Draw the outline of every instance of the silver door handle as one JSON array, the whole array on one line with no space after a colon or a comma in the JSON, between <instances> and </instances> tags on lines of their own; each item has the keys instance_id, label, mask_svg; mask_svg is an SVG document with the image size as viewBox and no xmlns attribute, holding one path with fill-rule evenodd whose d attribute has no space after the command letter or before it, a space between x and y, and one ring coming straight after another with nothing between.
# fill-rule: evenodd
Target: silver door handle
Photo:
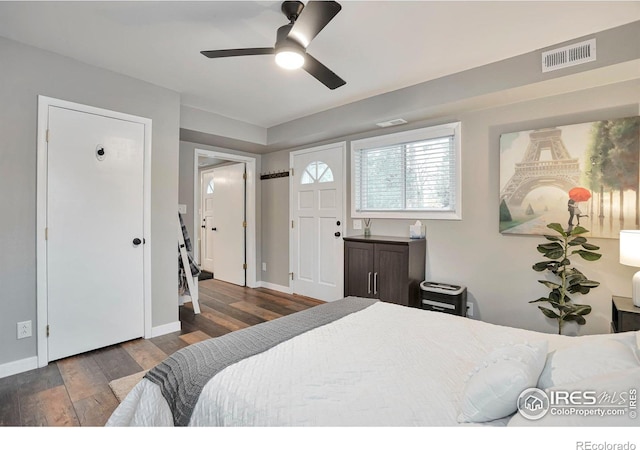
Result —
<instances>
[{"instance_id":1,"label":"silver door handle","mask_svg":"<svg viewBox=\"0 0 640 450\"><path fill-rule=\"evenodd\" d=\"M372 273L370 272L368 272L368 294L372 293L371 292L371 277Z\"/></svg>"},{"instance_id":2,"label":"silver door handle","mask_svg":"<svg viewBox=\"0 0 640 450\"><path fill-rule=\"evenodd\" d=\"M377 293L377 276L378 276L377 272L375 273L374 274L374 295L378 294Z\"/></svg>"}]
</instances>

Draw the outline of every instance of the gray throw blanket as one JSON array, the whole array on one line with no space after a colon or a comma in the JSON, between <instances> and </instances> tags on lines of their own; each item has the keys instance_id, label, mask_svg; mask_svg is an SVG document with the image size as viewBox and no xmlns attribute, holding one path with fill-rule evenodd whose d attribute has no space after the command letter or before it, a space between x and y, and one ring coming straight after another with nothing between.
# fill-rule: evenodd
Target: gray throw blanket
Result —
<instances>
[{"instance_id":1,"label":"gray throw blanket","mask_svg":"<svg viewBox=\"0 0 640 450\"><path fill-rule=\"evenodd\" d=\"M185 426L189 423L193 410L206 383L214 376L228 366L248 357L264 352L270 348L317 327L325 325L355 312L360 311L374 304L378 300L348 297L344 299L319 305L312 308L191 345L176 352L146 374L146 378L158 385L172 412L175 426Z\"/></svg>"}]
</instances>

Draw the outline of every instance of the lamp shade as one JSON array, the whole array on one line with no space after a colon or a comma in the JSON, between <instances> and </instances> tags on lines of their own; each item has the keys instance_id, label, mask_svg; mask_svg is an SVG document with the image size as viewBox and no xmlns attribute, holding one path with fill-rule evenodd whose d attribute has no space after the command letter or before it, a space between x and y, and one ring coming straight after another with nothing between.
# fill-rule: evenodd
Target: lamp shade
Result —
<instances>
[{"instance_id":1,"label":"lamp shade","mask_svg":"<svg viewBox=\"0 0 640 450\"><path fill-rule=\"evenodd\" d=\"M640 230L620 230L620 263L629 266L640 267Z\"/></svg>"}]
</instances>

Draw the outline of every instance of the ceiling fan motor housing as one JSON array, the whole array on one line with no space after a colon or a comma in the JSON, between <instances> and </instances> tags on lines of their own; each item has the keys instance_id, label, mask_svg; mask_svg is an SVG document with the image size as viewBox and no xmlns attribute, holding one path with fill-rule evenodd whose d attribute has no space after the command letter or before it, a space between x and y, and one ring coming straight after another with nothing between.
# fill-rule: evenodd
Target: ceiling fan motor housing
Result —
<instances>
[{"instance_id":1,"label":"ceiling fan motor housing","mask_svg":"<svg viewBox=\"0 0 640 450\"><path fill-rule=\"evenodd\" d=\"M301 13L305 5L300 1L284 1L281 6L281 10L283 13L291 23L295 22L295 21Z\"/></svg>"},{"instance_id":2,"label":"ceiling fan motor housing","mask_svg":"<svg viewBox=\"0 0 640 450\"><path fill-rule=\"evenodd\" d=\"M304 54L306 49L299 43L295 40L289 37L290 31L294 24L288 24L283 26L278 29L276 42L274 46L276 54L284 49L291 49L294 51Z\"/></svg>"}]
</instances>

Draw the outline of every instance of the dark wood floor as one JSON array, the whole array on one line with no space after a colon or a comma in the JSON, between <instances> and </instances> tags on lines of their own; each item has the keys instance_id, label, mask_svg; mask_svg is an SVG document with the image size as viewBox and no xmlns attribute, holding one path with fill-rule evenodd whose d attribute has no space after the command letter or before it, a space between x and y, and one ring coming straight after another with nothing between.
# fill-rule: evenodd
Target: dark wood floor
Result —
<instances>
[{"instance_id":1,"label":"dark wood floor","mask_svg":"<svg viewBox=\"0 0 640 450\"><path fill-rule=\"evenodd\" d=\"M138 339L50 363L47 367L0 379L0 426L103 426L119 403L107 383L113 380L151 368L175 351L190 344L309 308L323 302L314 299L289 295L263 288L249 289L214 280L206 280L199 283L201 314L195 316L190 302L179 308L179 314L182 327L181 331L147 340Z\"/></svg>"}]
</instances>

